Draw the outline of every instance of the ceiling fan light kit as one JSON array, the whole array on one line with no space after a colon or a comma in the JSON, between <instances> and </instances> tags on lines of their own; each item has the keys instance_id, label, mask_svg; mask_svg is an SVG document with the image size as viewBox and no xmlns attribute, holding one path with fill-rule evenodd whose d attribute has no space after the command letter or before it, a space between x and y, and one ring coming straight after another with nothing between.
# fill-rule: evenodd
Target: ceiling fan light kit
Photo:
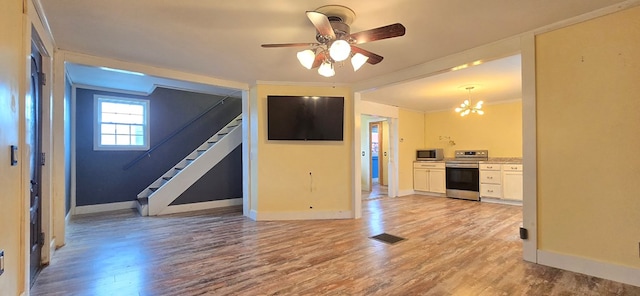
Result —
<instances>
[{"instance_id":1,"label":"ceiling fan light kit","mask_svg":"<svg viewBox=\"0 0 640 296\"><path fill-rule=\"evenodd\" d=\"M297 53L297 57L299 61L305 68L310 69L314 66L313 65L315 58L315 54L316 56L315 50L310 49L306 49Z\"/></svg>"},{"instance_id":2,"label":"ceiling fan light kit","mask_svg":"<svg viewBox=\"0 0 640 296\"><path fill-rule=\"evenodd\" d=\"M327 62L323 62L319 68L318 69L318 73L323 76L326 77L331 77L335 75L335 71L332 63Z\"/></svg>"},{"instance_id":3,"label":"ceiling fan light kit","mask_svg":"<svg viewBox=\"0 0 640 296\"><path fill-rule=\"evenodd\" d=\"M367 61L369 58L359 53L355 53L357 54L354 54L351 60L352 65L355 71L359 70Z\"/></svg>"},{"instance_id":4,"label":"ceiling fan light kit","mask_svg":"<svg viewBox=\"0 0 640 296\"><path fill-rule=\"evenodd\" d=\"M356 45L379 40L402 36L405 34L405 27L399 23L350 34L350 24L355 18L355 13L350 8L339 5L326 5L318 8L314 11L306 11L307 16L316 29L316 37L317 43L262 44L263 48L290 47L311 47L311 48L297 52L297 57L301 65L308 69L318 68L318 73L325 77L335 76L335 63L340 63L350 58L354 71L358 70L366 63L374 65L382 61L383 57L361 48Z\"/></svg>"}]
</instances>

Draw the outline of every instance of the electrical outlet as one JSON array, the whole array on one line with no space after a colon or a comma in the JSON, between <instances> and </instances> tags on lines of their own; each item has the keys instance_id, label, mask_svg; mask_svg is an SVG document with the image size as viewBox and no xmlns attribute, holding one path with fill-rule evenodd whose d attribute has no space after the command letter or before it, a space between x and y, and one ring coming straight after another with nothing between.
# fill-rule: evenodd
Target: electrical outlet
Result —
<instances>
[{"instance_id":1,"label":"electrical outlet","mask_svg":"<svg viewBox=\"0 0 640 296\"><path fill-rule=\"evenodd\" d=\"M1 276L4 272L4 250L0 250L0 274Z\"/></svg>"}]
</instances>

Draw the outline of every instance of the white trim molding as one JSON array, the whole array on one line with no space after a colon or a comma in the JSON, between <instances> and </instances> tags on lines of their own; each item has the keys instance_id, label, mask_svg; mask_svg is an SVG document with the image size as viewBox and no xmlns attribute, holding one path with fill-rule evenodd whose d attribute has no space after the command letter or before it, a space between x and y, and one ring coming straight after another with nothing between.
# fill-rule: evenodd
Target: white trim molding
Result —
<instances>
[{"instance_id":1,"label":"white trim molding","mask_svg":"<svg viewBox=\"0 0 640 296\"><path fill-rule=\"evenodd\" d=\"M570 255L556 253L549 251L538 250L537 258L539 264L588 275L627 284L640 287L640 269L607 263Z\"/></svg>"},{"instance_id":2,"label":"white trim molding","mask_svg":"<svg viewBox=\"0 0 640 296\"><path fill-rule=\"evenodd\" d=\"M218 200L213 201L193 203L176 205L171 205L167 207L161 211L160 215L188 212L202 210L227 207L234 206L238 206L243 204L243 198L234 198L230 199Z\"/></svg>"},{"instance_id":3,"label":"white trim molding","mask_svg":"<svg viewBox=\"0 0 640 296\"><path fill-rule=\"evenodd\" d=\"M412 190L413 189L409 189L407 190L400 190L398 193L398 195L399 197L404 196L412 195L416 194L416 191Z\"/></svg>"},{"instance_id":4,"label":"white trim molding","mask_svg":"<svg viewBox=\"0 0 640 296\"><path fill-rule=\"evenodd\" d=\"M120 210L127 209L136 209L138 201L124 201L126 202L121 202L102 204L93 205L79 206L75 207L74 211L74 215L78 215L85 214L105 212Z\"/></svg>"},{"instance_id":5,"label":"white trim molding","mask_svg":"<svg viewBox=\"0 0 640 296\"><path fill-rule=\"evenodd\" d=\"M292 212L260 212L252 210L250 214L250 218L256 221L271 221L294 220L318 220L341 219L353 219L353 213L351 210L337 211L314 211Z\"/></svg>"}]
</instances>

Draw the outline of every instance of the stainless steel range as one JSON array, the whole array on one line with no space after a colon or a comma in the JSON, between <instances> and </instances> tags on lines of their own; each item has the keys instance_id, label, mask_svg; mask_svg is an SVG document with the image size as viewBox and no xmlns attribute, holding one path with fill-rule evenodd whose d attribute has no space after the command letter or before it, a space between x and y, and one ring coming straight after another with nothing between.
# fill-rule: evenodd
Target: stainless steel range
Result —
<instances>
[{"instance_id":1,"label":"stainless steel range","mask_svg":"<svg viewBox=\"0 0 640 296\"><path fill-rule=\"evenodd\" d=\"M446 173L446 193L447 197L480 201L479 188L479 161L486 161L488 158L488 150L456 150L454 159L445 161Z\"/></svg>"}]
</instances>

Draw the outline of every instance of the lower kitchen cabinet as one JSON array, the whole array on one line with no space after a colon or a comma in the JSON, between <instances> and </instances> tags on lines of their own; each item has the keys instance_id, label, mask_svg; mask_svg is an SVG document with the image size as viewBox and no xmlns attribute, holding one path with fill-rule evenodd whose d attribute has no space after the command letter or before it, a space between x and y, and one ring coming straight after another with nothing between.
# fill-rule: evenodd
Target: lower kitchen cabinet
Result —
<instances>
[{"instance_id":1,"label":"lower kitchen cabinet","mask_svg":"<svg viewBox=\"0 0 640 296\"><path fill-rule=\"evenodd\" d=\"M523 200L523 184L522 165L503 165L502 173L503 185L503 198L513 200Z\"/></svg>"},{"instance_id":2,"label":"lower kitchen cabinet","mask_svg":"<svg viewBox=\"0 0 640 296\"><path fill-rule=\"evenodd\" d=\"M445 162L414 162L414 190L421 191L439 193L446 193L446 181Z\"/></svg>"},{"instance_id":3,"label":"lower kitchen cabinet","mask_svg":"<svg viewBox=\"0 0 640 296\"><path fill-rule=\"evenodd\" d=\"M502 190L501 169L501 165L497 164L480 164L479 168L480 182L480 197L498 198L502 198Z\"/></svg>"},{"instance_id":4,"label":"lower kitchen cabinet","mask_svg":"<svg viewBox=\"0 0 640 296\"><path fill-rule=\"evenodd\" d=\"M523 195L522 164L480 164L480 196L486 198L522 201Z\"/></svg>"}]
</instances>

